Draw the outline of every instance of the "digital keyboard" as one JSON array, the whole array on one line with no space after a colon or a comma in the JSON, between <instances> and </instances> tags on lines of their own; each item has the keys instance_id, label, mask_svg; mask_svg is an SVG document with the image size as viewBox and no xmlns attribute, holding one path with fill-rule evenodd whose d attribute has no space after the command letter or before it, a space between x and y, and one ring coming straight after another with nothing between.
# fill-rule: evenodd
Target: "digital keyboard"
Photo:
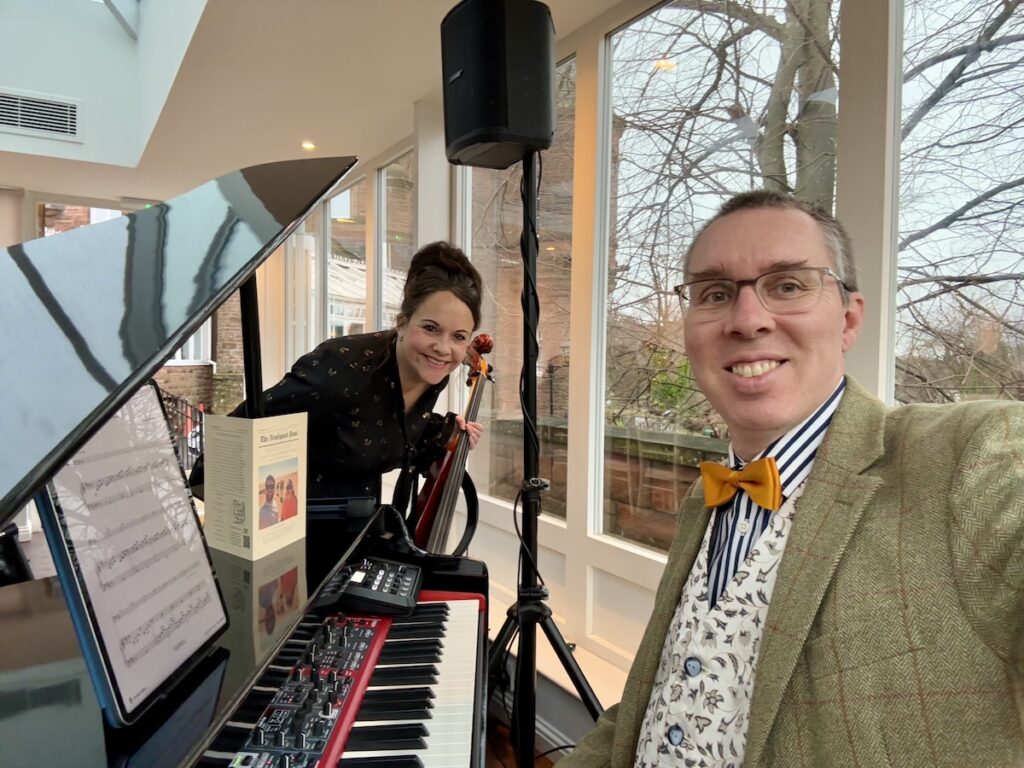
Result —
<instances>
[{"instance_id":1,"label":"digital keyboard","mask_svg":"<svg viewBox=\"0 0 1024 768\"><path fill-rule=\"evenodd\" d=\"M306 614L204 751L197 765L207 768L457 768L482 765L483 756L485 604L483 596L423 591L412 615L399 617Z\"/></svg>"}]
</instances>

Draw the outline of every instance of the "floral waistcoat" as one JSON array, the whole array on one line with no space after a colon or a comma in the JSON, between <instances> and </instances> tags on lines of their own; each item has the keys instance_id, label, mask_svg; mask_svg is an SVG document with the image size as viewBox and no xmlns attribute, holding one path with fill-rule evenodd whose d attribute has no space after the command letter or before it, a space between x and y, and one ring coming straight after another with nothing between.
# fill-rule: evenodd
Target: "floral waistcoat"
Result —
<instances>
[{"instance_id":1,"label":"floral waistcoat","mask_svg":"<svg viewBox=\"0 0 1024 768\"><path fill-rule=\"evenodd\" d=\"M777 574L792 523L796 501L803 492L803 483L791 494L765 530L713 608L708 605L708 552L714 516L707 527L701 548L690 573L666 639L635 756L635 768L664 768L679 766L702 768L740 766L743 760L755 674L765 621Z\"/></svg>"}]
</instances>

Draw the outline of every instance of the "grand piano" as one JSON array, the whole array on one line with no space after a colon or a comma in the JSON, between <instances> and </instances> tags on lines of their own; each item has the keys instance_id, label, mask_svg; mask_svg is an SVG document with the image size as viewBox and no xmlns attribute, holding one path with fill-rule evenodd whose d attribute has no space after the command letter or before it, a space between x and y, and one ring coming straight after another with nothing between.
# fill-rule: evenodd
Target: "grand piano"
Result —
<instances>
[{"instance_id":1,"label":"grand piano","mask_svg":"<svg viewBox=\"0 0 1024 768\"><path fill-rule=\"evenodd\" d=\"M0 586L0 762L5 766L261 766L365 768L483 765L487 570L466 558L426 555L405 544L393 510L376 507L362 513L310 518L307 538L254 562L210 551L231 622L215 649L138 722L120 729L107 726L94 695L56 577ZM242 297L247 399L257 415L261 389L254 271L335 188L356 159L341 157L273 163L232 172L177 198L115 220L11 247L0 253L0 369L6 402L0 413L0 524L7 524L85 442L131 397L228 296L240 289ZM411 616L393 618L325 609L324 589L337 587L338 575L366 559L383 557L422 568L421 602ZM340 696L337 671L319 662L328 646L335 655L364 627L380 629L374 666L360 670L360 696ZM286 703L301 694L303 707Z\"/></svg>"}]
</instances>

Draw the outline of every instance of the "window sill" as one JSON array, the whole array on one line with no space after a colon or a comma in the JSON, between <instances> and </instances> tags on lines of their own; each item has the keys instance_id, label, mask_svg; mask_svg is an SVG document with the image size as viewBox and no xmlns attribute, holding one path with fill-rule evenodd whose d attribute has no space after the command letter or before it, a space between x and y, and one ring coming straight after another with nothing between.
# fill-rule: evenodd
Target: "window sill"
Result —
<instances>
[{"instance_id":1,"label":"window sill","mask_svg":"<svg viewBox=\"0 0 1024 768\"><path fill-rule=\"evenodd\" d=\"M188 360L168 359L163 366L215 366L214 362L210 360Z\"/></svg>"}]
</instances>

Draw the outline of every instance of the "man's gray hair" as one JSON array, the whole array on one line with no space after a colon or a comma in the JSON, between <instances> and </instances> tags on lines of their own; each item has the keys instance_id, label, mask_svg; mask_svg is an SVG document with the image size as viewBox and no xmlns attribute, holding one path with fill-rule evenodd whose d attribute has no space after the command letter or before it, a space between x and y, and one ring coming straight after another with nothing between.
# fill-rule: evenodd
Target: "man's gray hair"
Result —
<instances>
[{"instance_id":1,"label":"man's gray hair","mask_svg":"<svg viewBox=\"0 0 1024 768\"><path fill-rule=\"evenodd\" d=\"M710 225L729 214L743 210L765 208L802 211L814 219L822 234L836 272L847 291L857 291L857 277L851 240L845 229L836 218L817 206L788 194L767 190L755 190L738 194L727 200L712 218L700 228L686 251L684 258L684 274L688 272L690 258L696 244Z\"/></svg>"}]
</instances>

